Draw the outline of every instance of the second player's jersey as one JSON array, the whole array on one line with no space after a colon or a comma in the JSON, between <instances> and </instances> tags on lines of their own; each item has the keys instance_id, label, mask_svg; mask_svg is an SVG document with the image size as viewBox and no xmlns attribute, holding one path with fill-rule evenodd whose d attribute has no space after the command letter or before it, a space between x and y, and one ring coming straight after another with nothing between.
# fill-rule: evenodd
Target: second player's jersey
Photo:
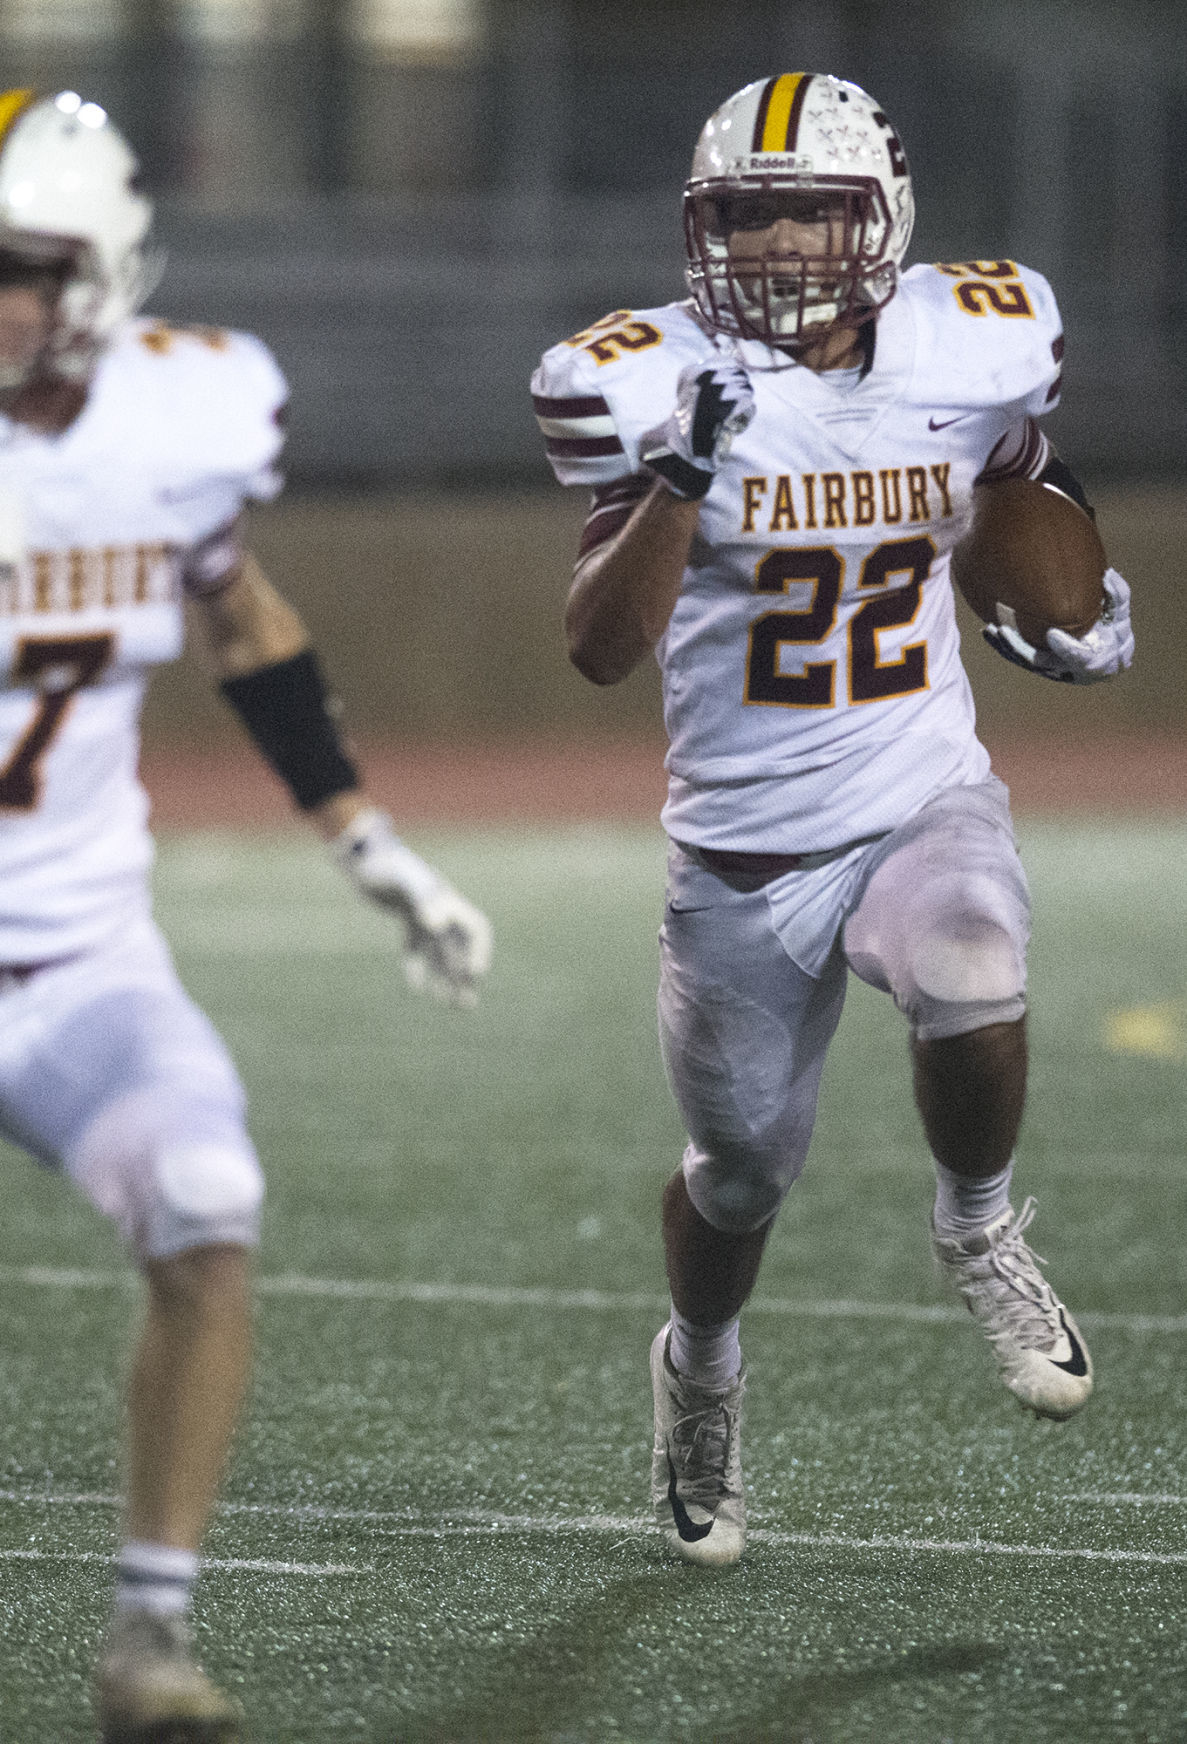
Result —
<instances>
[{"instance_id":1,"label":"second player's jersey","mask_svg":"<svg viewBox=\"0 0 1187 1744\"><path fill-rule=\"evenodd\" d=\"M755 391L756 415L735 440L705 499L681 593L657 654L662 669L670 783L664 822L672 836L703 846L791 852L824 850L892 828L944 787L983 780L989 759L975 736L972 698L960 659L948 559L965 525L977 479L1041 471L1049 450L1033 419L1056 403L1062 340L1053 295L1041 276L1004 261L915 267L879 318L869 371L814 373L758 345L708 335L690 303L616 314L546 354L533 381L534 402L560 481L596 487L586 546L614 533L650 482L639 461L640 442L670 414L683 366L730 357L744 363Z\"/></svg>"},{"instance_id":2,"label":"second player's jersey","mask_svg":"<svg viewBox=\"0 0 1187 1744\"><path fill-rule=\"evenodd\" d=\"M284 384L268 351L248 336L141 321L132 325L101 361L82 414L61 436L48 437L0 417L0 966L52 960L89 947L148 903L145 875L151 859L146 797L137 777L139 712L147 673L180 652L183 636L182 581L192 554L235 519L246 498L272 494Z\"/></svg>"}]
</instances>

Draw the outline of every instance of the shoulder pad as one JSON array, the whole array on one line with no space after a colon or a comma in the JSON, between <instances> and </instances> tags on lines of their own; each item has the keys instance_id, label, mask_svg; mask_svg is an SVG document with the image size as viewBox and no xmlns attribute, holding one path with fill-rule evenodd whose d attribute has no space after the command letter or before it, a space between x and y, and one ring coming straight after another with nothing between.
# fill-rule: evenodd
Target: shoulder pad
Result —
<instances>
[{"instance_id":1,"label":"shoulder pad","mask_svg":"<svg viewBox=\"0 0 1187 1744\"><path fill-rule=\"evenodd\" d=\"M924 371L940 376L949 392L958 381L972 404L1020 406L1032 415L1040 415L1057 404L1063 344L1062 326L1054 294L1042 274L1010 260L979 260L914 266L903 277L901 294L909 301L925 333L926 343L919 349Z\"/></svg>"},{"instance_id":2,"label":"shoulder pad","mask_svg":"<svg viewBox=\"0 0 1187 1744\"><path fill-rule=\"evenodd\" d=\"M666 418L674 403L676 378L687 363L703 358L719 359L715 342L696 322L685 303L640 311L618 310L546 352L532 379L533 404L553 470L561 483L597 486L639 471L638 445L641 435Z\"/></svg>"},{"instance_id":3,"label":"shoulder pad","mask_svg":"<svg viewBox=\"0 0 1187 1744\"><path fill-rule=\"evenodd\" d=\"M100 384L105 395L130 401L146 438L180 470L196 480L208 474L241 479L244 496L273 495L278 482L271 470L283 443L282 421L288 386L269 349L251 334L206 326L182 326L151 319L132 322L105 359Z\"/></svg>"}]
</instances>

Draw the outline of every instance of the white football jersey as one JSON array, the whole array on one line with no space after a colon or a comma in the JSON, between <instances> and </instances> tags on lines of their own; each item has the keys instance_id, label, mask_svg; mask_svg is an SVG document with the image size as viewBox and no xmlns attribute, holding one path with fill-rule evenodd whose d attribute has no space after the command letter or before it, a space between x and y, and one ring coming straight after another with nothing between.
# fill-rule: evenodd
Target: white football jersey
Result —
<instances>
[{"instance_id":1,"label":"white football jersey","mask_svg":"<svg viewBox=\"0 0 1187 1744\"><path fill-rule=\"evenodd\" d=\"M702 847L810 853L892 829L944 787L984 780L990 760L975 736L972 698L960 657L948 558L967 522L974 482L998 476L1038 476L1050 452L1034 418L1056 405L1063 343L1053 294L1043 277L1006 260L912 267L878 320L870 369L816 373L759 344L707 333L690 302L616 313L546 353L533 379L534 405L560 482L596 487L582 551L613 535L650 482L639 461L640 442L672 413L681 368L726 357L747 367L757 414L734 442L701 506L699 527L677 605L658 649L668 741L669 796L662 818L671 836Z\"/></svg>"},{"instance_id":2,"label":"white football jersey","mask_svg":"<svg viewBox=\"0 0 1187 1744\"><path fill-rule=\"evenodd\" d=\"M83 412L62 435L49 437L0 417L0 966L48 961L86 949L148 905L146 873L151 861L147 798L138 780L138 719L147 676L153 666L177 658L183 639L182 584L191 555L236 517L246 499L274 494L285 383L266 348L249 336L210 329L181 329L143 320L131 324L100 362Z\"/></svg>"}]
</instances>

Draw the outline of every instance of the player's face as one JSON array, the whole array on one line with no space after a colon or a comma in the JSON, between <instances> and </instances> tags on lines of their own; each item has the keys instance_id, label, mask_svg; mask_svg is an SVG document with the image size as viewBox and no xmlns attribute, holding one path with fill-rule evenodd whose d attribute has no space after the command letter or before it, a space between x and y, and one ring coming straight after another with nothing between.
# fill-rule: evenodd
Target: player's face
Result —
<instances>
[{"instance_id":1,"label":"player's face","mask_svg":"<svg viewBox=\"0 0 1187 1744\"><path fill-rule=\"evenodd\" d=\"M0 284L0 389L14 385L26 379L49 342L54 319L56 298L52 290L43 284L34 283Z\"/></svg>"},{"instance_id":2,"label":"player's face","mask_svg":"<svg viewBox=\"0 0 1187 1744\"><path fill-rule=\"evenodd\" d=\"M812 193L741 191L720 200L717 219L726 236L730 273L742 299L775 310L780 304L801 309L805 325L790 347L801 361L814 368L839 368L858 347L852 328L832 329L830 314L846 294L844 282L853 245L851 229L855 215L843 195ZM843 269L832 279L828 263L834 259ZM820 311L813 333L813 310Z\"/></svg>"},{"instance_id":3,"label":"player's face","mask_svg":"<svg viewBox=\"0 0 1187 1744\"><path fill-rule=\"evenodd\" d=\"M747 264L781 260L798 263L805 259L840 258L846 251L846 205L843 198L806 194L748 192L730 196L722 201L719 219L727 236L730 261L740 279L744 277Z\"/></svg>"}]
</instances>

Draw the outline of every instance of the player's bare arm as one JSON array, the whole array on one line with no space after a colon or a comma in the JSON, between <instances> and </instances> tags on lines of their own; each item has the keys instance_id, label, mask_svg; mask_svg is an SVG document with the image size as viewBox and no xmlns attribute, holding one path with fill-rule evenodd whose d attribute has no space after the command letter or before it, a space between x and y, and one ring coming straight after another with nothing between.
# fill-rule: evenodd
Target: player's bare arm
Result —
<instances>
[{"instance_id":1,"label":"player's bare arm","mask_svg":"<svg viewBox=\"0 0 1187 1744\"><path fill-rule=\"evenodd\" d=\"M218 592L198 598L194 606L219 679L240 677L272 662L288 658L309 646L310 638L298 614L271 583L254 557L246 553L229 581Z\"/></svg>"},{"instance_id":2,"label":"player's bare arm","mask_svg":"<svg viewBox=\"0 0 1187 1744\"><path fill-rule=\"evenodd\" d=\"M274 664L288 661L310 649L310 638L301 617L267 577L256 559L246 552L230 582L218 592L198 597L193 610L200 625L215 675L220 682L244 678ZM309 810L310 821L327 840L334 840L371 802L357 784L329 795Z\"/></svg>"},{"instance_id":3,"label":"player's bare arm","mask_svg":"<svg viewBox=\"0 0 1187 1744\"><path fill-rule=\"evenodd\" d=\"M657 645L675 608L697 527L699 508L734 440L754 417L754 396L745 371L733 361L707 359L687 365L677 377L675 403L670 415L641 439L640 458L657 481L613 540L591 552L579 563L565 618L571 658L584 675L600 685L619 683Z\"/></svg>"},{"instance_id":4,"label":"player's bare arm","mask_svg":"<svg viewBox=\"0 0 1187 1744\"><path fill-rule=\"evenodd\" d=\"M224 575L199 579L193 603L222 693L240 717L261 753L289 788L299 808L328 843L337 864L360 893L401 920L405 937L405 971L410 984L456 1006L472 1006L491 959L492 933L486 918L398 837L392 819L365 788L340 733L334 705L303 621L249 553L238 553L233 529L211 542L208 564L217 571L218 553L232 560Z\"/></svg>"},{"instance_id":5,"label":"player's bare arm","mask_svg":"<svg viewBox=\"0 0 1187 1744\"><path fill-rule=\"evenodd\" d=\"M677 497L665 483L658 478L616 537L588 554L576 567L564 619L570 657L582 675L597 685L613 685L626 678L653 649L665 630L679 594L697 524L699 503Z\"/></svg>"}]
</instances>

